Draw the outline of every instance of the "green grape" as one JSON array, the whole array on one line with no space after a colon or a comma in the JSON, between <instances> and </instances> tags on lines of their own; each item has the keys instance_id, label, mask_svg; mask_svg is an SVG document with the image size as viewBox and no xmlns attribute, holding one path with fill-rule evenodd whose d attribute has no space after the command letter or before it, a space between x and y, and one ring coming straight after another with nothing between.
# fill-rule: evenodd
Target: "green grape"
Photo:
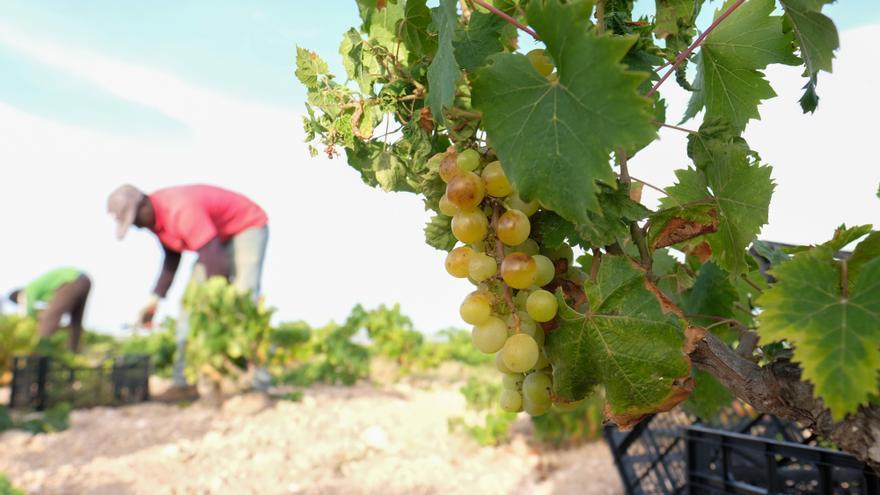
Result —
<instances>
[{"instance_id":1,"label":"green grape","mask_svg":"<svg viewBox=\"0 0 880 495\"><path fill-rule=\"evenodd\" d=\"M446 155L444 152L444 156L439 165L439 174L442 180L447 184L455 177L463 173L463 170L457 166L457 160L455 155L451 153Z\"/></svg>"},{"instance_id":2,"label":"green grape","mask_svg":"<svg viewBox=\"0 0 880 495\"><path fill-rule=\"evenodd\" d=\"M528 239L531 229L528 217L523 213L517 210L509 210L500 216L495 227L498 238L505 244L511 246L522 244Z\"/></svg>"},{"instance_id":3,"label":"green grape","mask_svg":"<svg viewBox=\"0 0 880 495\"><path fill-rule=\"evenodd\" d=\"M473 250L469 247L465 246L459 246L448 253L448 254L445 260L445 267L447 272L454 277L459 278L464 278L468 276L469 264L470 259L474 254Z\"/></svg>"},{"instance_id":4,"label":"green grape","mask_svg":"<svg viewBox=\"0 0 880 495\"><path fill-rule=\"evenodd\" d=\"M465 298L460 307L460 316L466 322L473 325L479 325L485 323L491 315L491 304L492 300L488 293L476 291L470 294Z\"/></svg>"},{"instance_id":5,"label":"green grape","mask_svg":"<svg viewBox=\"0 0 880 495\"><path fill-rule=\"evenodd\" d=\"M546 322L552 320L556 315L558 308L558 303L556 298L552 292L541 289L532 292L528 297L526 307L528 313L535 321L542 322Z\"/></svg>"},{"instance_id":6,"label":"green grape","mask_svg":"<svg viewBox=\"0 0 880 495\"><path fill-rule=\"evenodd\" d=\"M528 216L532 215L539 209L539 205L538 201L534 201L526 202L521 199L518 194L514 192L514 193L509 195L507 199L507 205L511 208L521 211Z\"/></svg>"},{"instance_id":7,"label":"green grape","mask_svg":"<svg viewBox=\"0 0 880 495\"><path fill-rule=\"evenodd\" d=\"M549 76L554 70L554 65L552 60L546 54L544 49L533 49L526 54L527 57L536 71L545 77Z\"/></svg>"},{"instance_id":8,"label":"green grape","mask_svg":"<svg viewBox=\"0 0 880 495\"><path fill-rule=\"evenodd\" d=\"M533 368L533 370L541 370L545 368L550 364L549 360L546 355L542 350L539 354L538 359L536 363ZM541 335L543 335L543 328L541 331Z\"/></svg>"},{"instance_id":9,"label":"green grape","mask_svg":"<svg viewBox=\"0 0 880 495\"><path fill-rule=\"evenodd\" d=\"M564 243L555 249L553 249L548 251L547 256L553 260L566 259L568 263L568 266L572 266L573 262L573 252L571 246Z\"/></svg>"},{"instance_id":10,"label":"green grape","mask_svg":"<svg viewBox=\"0 0 880 495\"><path fill-rule=\"evenodd\" d=\"M475 150L470 148L461 152L458 156L456 162L459 169L466 171L472 171L478 168L480 163L480 154Z\"/></svg>"},{"instance_id":11,"label":"green grape","mask_svg":"<svg viewBox=\"0 0 880 495\"><path fill-rule=\"evenodd\" d=\"M525 311L527 300L530 291L524 290L519 290L513 298L515 306L519 309Z\"/></svg>"},{"instance_id":12,"label":"green grape","mask_svg":"<svg viewBox=\"0 0 880 495\"><path fill-rule=\"evenodd\" d=\"M487 280L494 276L497 272L497 262L494 257L481 253L476 253L470 258L469 265L469 277L477 283Z\"/></svg>"},{"instance_id":13,"label":"green grape","mask_svg":"<svg viewBox=\"0 0 880 495\"><path fill-rule=\"evenodd\" d=\"M526 375L522 385L523 396L527 398L531 403L537 404L546 402L550 404L550 392L552 388L552 379L546 373L540 372L535 372Z\"/></svg>"},{"instance_id":14,"label":"green grape","mask_svg":"<svg viewBox=\"0 0 880 495\"><path fill-rule=\"evenodd\" d=\"M514 413L522 411L522 406L523 402L521 394L518 391L506 389L502 391L499 402L500 407L505 411Z\"/></svg>"},{"instance_id":15,"label":"green grape","mask_svg":"<svg viewBox=\"0 0 880 495\"><path fill-rule=\"evenodd\" d=\"M458 207L463 210L468 210L473 209L479 206L485 196L485 189L481 178L472 172L462 172L451 178L446 187L446 195L449 201Z\"/></svg>"},{"instance_id":16,"label":"green grape","mask_svg":"<svg viewBox=\"0 0 880 495\"><path fill-rule=\"evenodd\" d=\"M511 252L522 252L533 256L539 254L540 248L537 242L533 239L526 239L524 242L515 246L506 247L506 253L504 254L509 254Z\"/></svg>"},{"instance_id":17,"label":"green grape","mask_svg":"<svg viewBox=\"0 0 880 495\"><path fill-rule=\"evenodd\" d=\"M525 376L521 373L517 373L509 372L502 375L502 385L504 389L511 390L520 390L523 384Z\"/></svg>"},{"instance_id":18,"label":"green grape","mask_svg":"<svg viewBox=\"0 0 880 495\"><path fill-rule=\"evenodd\" d=\"M501 274L505 283L511 287L517 289L524 289L533 285L536 279L537 273L537 265L532 257L524 253L515 252L506 256L501 264Z\"/></svg>"},{"instance_id":19,"label":"green grape","mask_svg":"<svg viewBox=\"0 0 880 495\"><path fill-rule=\"evenodd\" d=\"M534 402L523 396L523 410L531 416L535 417L540 416L548 412L552 404L549 399L545 402Z\"/></svg>"},{"instance_id":20,"label":"green grape","mask_svg":"<svg viewBox=\"0 0 880 495\"><path fill-rule=\"evenodd\" d=\"M515 372L524 372L530 370L537 362L539 350L538 345L532 337L523 333L519 333L507 338L503 345L502 352L504 364L511 370Z\"/></svg>"},{"instance_id":21,"label":"green grape","mask_svg":"<svg viewBox=\"0 0 880 495\"><path fill-rule=\"evenodd\" d=\"M543 345L544 339L543 329L539 327L535 321L530 317L526 311L517 311L517 315L519 318L520 331L534 338L539 346ZM506 322L511 330L510 334L515 333L513 314L507 316Z\"/></svg>"},{"instance_id":22,"label":"green grape","mask_svg":"<svg viewBox=\"0 0 880 495\"><path fill-rule=\"evenodd\" d=\"M504 197L510 194L513 190L511 185L507 178L499 161L493 161L485 166L482 172L482 179L485 183L487 192L490 196L497 197Z\"/></svg>"},{"instance_id":23,"label":"green grape","mask_svg":"<svg viewBox=\"0 0 880 495\"><path fill-rule=\"evenodd\" d=\"M495 364L496 369L502 373L508 374L513 372L508 368L507 368L503 361L502 354L500 353L496 353Z\"/></svg>"},{"instance_id":24,"label":"green grape","mask_svg":"<svg viewBox=\"0 0 880 495\"><path fill-rule=\"evenodd\" d=\"M552 261L545 256L536 254L532 256L536 263L537 267L537 273L535 285L539 287L543 287L552 282L555 277L555 267Z\"/></svg>"},{"instance_id":25,"label":"green grape","mask_svg":"<svg viewBox=\"0 0 880 495\"><path fill-rule=\"evenodd\" d=\"M480 242L486 237L488 230L488 220L481 210L469 210L467 211L461 211L454 216L452 220L451 226L454 236L461 242L470 244Z\"/></svg>"},{"instance_id":26,"label":"green grape","mask_svg":"<svg viewBox=\"0 0 880 495\"><path fill-rule=\"evenodd\" d=\"M476 348L485 353L489 354L497 352L504 347L507 337L507 326L502 320L491 315L485 322L474 327L472 333L472 340ZM508 364L506 360L504 364Z\"/></svg>"},{"instance_id":27,"label":"green grape","mask_svg":"<svg viewBox=\"0 0 880 495\"><path fill-rule=\"evenodd\" d=\"M452 203L445 194L440 198L439 203L439 209L442 214L449 216L453 216L461 211L459 207Z\"/></svg>"}]
</instances>

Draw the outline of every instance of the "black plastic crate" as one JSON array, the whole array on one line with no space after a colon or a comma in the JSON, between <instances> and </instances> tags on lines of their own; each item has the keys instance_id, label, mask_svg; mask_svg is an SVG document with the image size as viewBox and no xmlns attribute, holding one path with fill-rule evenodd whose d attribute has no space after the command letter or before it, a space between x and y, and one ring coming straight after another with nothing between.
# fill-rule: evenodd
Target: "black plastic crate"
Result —
<instances>
[{"instance_id":1,"label":"black plastic crate","mask_svg":"<svg viewBox=\"0 0 880 495\"><path fill-rule=\"evenodd\" d=\"M699 420L679 409L646 418L629 431L620 431L615 425L607 425L603 431L613 456L627 495L671 495L687 493L688 472L687 453L684 437L685 430ZM812 442L812 438L796 425L769 415L747 416L729 411L713 424L726 430L746 433L758 437L802 444Z\"/></svg>"},{"instance_id":2,"label":"black plastic crate","mask_svg":"<svg viewBox=\"0 0 880 495\"><path fill-rule=\"evenodd\" d=\"M76 408L117 405L135 403L149 400L149 378L151 371L151 362L149 356L129 355L110 360L95 367L72 367L46 356L14 356L12 365L13 376L11 385L10 408L41 411L60 403L67 403Z\"/></svg>"},{"instance_id":3,"label":"black plastic crate","mask_svg":"<svg viewBox=\"0 0 880 495\"><path fill-rule=\"evenodd\" d=\"M880 479L876 473L852 455L822 448L697 426L685 429L685 440L687 449L688 485L690 495L748 494L763 495L790 494L844 495L880 495Z\"/></svg>"}]
</instances>

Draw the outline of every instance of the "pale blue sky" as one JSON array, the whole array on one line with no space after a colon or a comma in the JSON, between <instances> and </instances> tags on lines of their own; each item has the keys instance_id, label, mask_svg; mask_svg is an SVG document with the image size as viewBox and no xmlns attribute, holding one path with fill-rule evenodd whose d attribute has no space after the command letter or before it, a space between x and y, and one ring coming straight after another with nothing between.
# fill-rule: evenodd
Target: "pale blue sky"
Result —
<instances>
[{"instance_id":1,"label":"pale blue sky","mask_svg":"<svg viewBox=\"0 0 880 495\"><path fill-rule=\"evenodd\" d=\"M310 159L303 143L299 114L305 94L293 76L296 44L316 50L340 73L337 49L343 32L359 22L354 1L197 1L121 2L117 0L0 0L0 208L4 213L4 242L0 243L0 292L4 292L57 265L73 265L86 269L96 282L86 324L112 331L131 321L148 294L159 264L159 247L148 233L132 231L123 243L115 242L112 222L103 211L107 193L122 182L131 182L147 190L181 183L208 182L239 190L259 202L269 212L271 233L264 285L269 302L279 307L279 319L305 319L315 325L344 318L352 304L400 303L420 329L430 332L451 325L459 326L458 302L471 290L466 282L446 276L442 254L423 244L422 227L426 217L418 197L367 189L342 160ZM821 75L819 89L822 100L816 116L802 117L797 104L803 82L796 68L775 68L767 74L780 95L760 108L764 120L753 124L745 136L773 168L779 184L764 238L790 242L818 242L838 224L878 222L880 204L873 195L880 177L880 167L869 161L880 154L864 148L876 145L877 99L863 97L880 85L878 67L866 64L880 35L880 1L845 0L827 9L842 29L842 48L832 76ZM661 139L633 160L633 174L661 186L672 184L672 169L684 166L684 136L663 130ZM671 115L681 114L687 95L669 83L660 90L672 106ZM189 256L162 311L172 315L188 271Z\"/></svg>"}]
</instances>

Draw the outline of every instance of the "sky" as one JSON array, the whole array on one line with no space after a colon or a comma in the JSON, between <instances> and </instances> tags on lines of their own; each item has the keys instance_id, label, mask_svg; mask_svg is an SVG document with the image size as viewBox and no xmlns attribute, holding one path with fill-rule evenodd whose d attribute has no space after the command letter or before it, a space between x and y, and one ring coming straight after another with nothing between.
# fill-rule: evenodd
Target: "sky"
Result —
<instances>
[{"instance_id":1,"label":"sky","mask_svg":"<svg viewBox=\"0 0 880 495\"><path fill-rule=\"evenodd\" d=\"M0 200L4 235L0 247L0 292L4 293L51 268L64 265L80 267L91 275L94 285L86 316L87 327L114 332L133 320L153 285L162 256L156 239L145 231L131 231L123 242L116 242L113 222L104 209L108 192L125 182L147 190L184 183L210 183L241 191L263 206L270 216L270 238L263 285L267 301L278 308L276 320L305 320L314 325L344 319L352 305L400 304L420 330L430 333L449 326L463 326L456 311L470 284L449 277L443 268L444 254L424 244L422 226L428 217L416 195L369 190L343 161L308 157L300 119L304 91L293 76L296 45L317 51L341 74L337 46L344 30L359 23L354 1L305 2L301 0L240 2L197 0L136 3L107 0L0 0ZM779 96L761 106L762 121L752 123L744 136L774 170L777 187L763 239L799 243L821 242L837 225L879 222L880 202L874 196L880 177L877 159L880 101L872 97L880 80L872 49L880 35L880 1L848 0L826 8L841 30L841 47L833 75L820 75L820 108L814 116L803 116L797 104L803 81L797 68L771 68L767 74ZM632 160L632 175L662 187L673 183L673 169L684 167L684 134L663 129L660 140ZM193 257L187 256L161 313L175 315ZM687 96L672 83L662 86L673 119L682 113ZM645 203L656 204L657 195L646 190Z\"/></svg>"}]
</instances>

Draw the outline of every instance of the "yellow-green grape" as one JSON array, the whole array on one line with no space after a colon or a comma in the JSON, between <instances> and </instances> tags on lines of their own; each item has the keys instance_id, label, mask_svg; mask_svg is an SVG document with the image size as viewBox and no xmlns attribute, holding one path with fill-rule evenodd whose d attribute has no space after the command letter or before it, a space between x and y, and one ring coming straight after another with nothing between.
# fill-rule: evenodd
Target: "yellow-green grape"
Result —
<instances>
[{"instance_id":1,"label":"yellow-green grape","mask_svg":"<svg viewBox=\"0 0 880 495\"><path fill-rule=\"evenodd\" d=\"M488 293L476 291L468 295L464 300L460 306L460 316L466 322L473 325L479 325L485 323L491 315L491 304L492 300Z\"/></svg>"},{"instance_id":2,"label":"yellow-green grape","mask_svg":"<svg viewBox=\"0 0 880 495\"><path fill-rule=\"evenodd\" d=\"M549 360L543 351L539 353L538 359L532 370L541 370L545 368L550 364ZM543 336L543 329L542 334Z\"/></svg>"},{"instance_id":3,"label":"yellow-green grape","mask_svg":"<svg viewBox=\"0 0 880 495\"><path fill-rule=\"evenodd\" d=\"M488 220L481 210L470 210L468 211L461 211L453 216L451 224L452 231L455 237L460 241L467 244L477 243L481 241L486 237L488 230Z\"/></svg>"},{"instance_id":4,"label":"yellow-green grape","mask_svg":"<svg viewBox=\"0 0 880 495\"><path fill-rule=\"evenodd\" d=\"M516 192L508 196L507 201L507 205L511 208L521 211L528 216L533 215L539 208L539 202L535 200L528 202L523 201Z\"/></svg>"},{"instance_id":5,"label":"yellow-green grape","mask_svg":"<svg viewBox=\"0 0 880 495\"><path fill-rule=\"evenodd\" d=\"M526 311L517 311L517 315L519 319L519 328L521 332L533 337L539 346L543 345L545 336L542 328L530 317ZM516 323L512 314L507 316L506 321L510 330L509 331L509 335L516 333L514 327Z\"/></svg>"},{"instance_id":6,"label":"yellow-green grape","mask_svg":"<svg viewBox=\"0 0 880 495\"><path fill-rule=\"evenodd\" d=\"M550 410L552 404L549 399L545 402L534 402L524 396L523 397L523 410L528 414L533 417L541 416L546 413Z\"/></svg>"},{"instance_id":7,"label":"yellow-green grape","mask_svg":"<svg viewBox=\"0 0 880 495\"><path fill-rule=\"evenodd\" d=\"M495 361L495 365L496 369L502 373L509 374L513 372L505 365L503 361L502 355L500 352L496 354Z\"/></svg>"},{"instance_id":8,"label":"yellow-green grape","mask_svg":"<svg viewBox=\"0 0 880 495\"><path fill-rule=\"evenodd\" d=\"M495 227L498 238L506 245L513 246L524 243L529 237L531 227L528 217L523 213L517 210L509 210L499 217Z\"/></svg>"},{"instance_id":9,"label":"yellow-green grape","mask_svg":"<svg viewBox=\"0 0 880 495\"><path fill-rule=\"evenodd\" d=\"M454 277L459 278L464 278L468 276L469 270L469 263L470 259L474 254L473 250L469 247L465 246L459 246L448 253L445 262L445 267L447 272Z\"/></svg>"},{"instance_id":10,"label":"yellow-green grape","mask_svg":"<svg viewBox=\"0 0 880 495\"><path fill-rule=\"evenodd\" d=\"M551 320L556 316L558 308L558 303L556 298L552 292L541 289L532 292L528 297L526 307L528 314L535 320L539 322L546 322Z\"/></svg>"},{"instance_id":11,"label":"yellow-green grape","mask_svg":"<svg viewBox=\"0 0 880 495\"><path fill-rule=\"evenodd\" d=\"M502 385L504 389L513 390L520 390L523 384L525 376L521 373L508 372L502 375Z\"/></svg>"},{"instance_id":12,"label":"yellow-green grape","mask_svg":"<svg viewBox=\"0 0 880 495\"><path fill-rule=\"evenodd\" d=\"M568 412L572 411L576 409L583 404L583 399L578 401L572 402L553 402L553 409L559 412Z\"/></svg>"},{"instance_id":13,"label":"yellow-green grape","mask_svg":"<svg viewBox=\"0 0 880 495\"><path fill-rule=\"evenodd\" d=\"M524 397L533 403L550 402L550 392L552 388L552 380L548 374L541 372L534 372L526 376L523 382L522 388Z\"/></svg>"},{"instance_id":14,"label":"yellow-green grape","mask_svg":"<svg viewBox=\"0 0 880 495\"><path fill-rule=\"evenodd\" d=\"M494 276L497 272L497 262L494 257L487 255L484 253L476 253L470 258L469 265L469 277L477 283L482 282Z\"/></svg>"},{"instance_id":15,"label":"yellow-green grape","mask_svg":"<svg viewBox=\"0 0 880 495\"><path fill-rule=\"evenodd\" d=\"M476 348L485 353L489 354L497 352L504 347L507 337L507 325L500 319L491 315L485 322L474 327L472 333L472 340ZM505 359L505 364L508 364Z\"/></svg>"},{"instance_id":16,"label":"yellow-green grape","mask_svg":"<svg viewBox=\"0 0 880 495\"><path fill-rule=\"evenodd\" d=\"M490 196L497 197L504 197L510 194L514 190L507 178L499 161L493 161L485 166L482 172L482 179L485 183L487 192Z\"/></svg>"},{"instance_id":17,"label":"yellow-green grape","mask_svg":"<svg viewBox=\"0 0 880 495\"><path fill-rule=\"evenodd\" d=\"M459 169L466 171L472 171L478 168L480 163L480 154L475 150L470 148L460 152L456 160L456 163Z\"/></svg>"},{"instance_id":18,"label":"yellow-green grape","mask_svg":"<svg viewBox=\"0 0 880 495\"><path fill-rule=\"evenodd\" d=\"M447 185L446 194L448 200L458 207L463 210L473 209L479 206L485 196L485 189L481 178L472 172L462 172L451 179Z\"/></svg>"},{"instance_id":19,"label":"yellow-green grape","mask_svg":"<svg viewBox=\"0 0 880 495\"><path fill-rule=\"evenodd\" d=\"M504 389L501 394L499 401L499 404L502 410L514 413L522 411L522 403L523 403L521 394L515 390Z\"/></svg>"},{"instance_id":20,"label":"yellow-green grape","mask_svg":"<svg viewBox=\"0 0 880 495\"><path fill-rule=\"evenodd\" d=\"M439 209L441 213L450 217L461 211L460 208L453 203L449 200L445 193L440 199L439 202Z\"/></svg>"},{"instance_id":21,"label":"yellow-green grape","mask_svg":"<svg viewBox=\"0 0 880 495\"><path fill-rule=\"evenodd\" d=\"M554 70L554 65L552 60L545 54L545 50L541 49L533 49L526 54L527 57L536 71L545 77L549 76Z\"/></svg>"},{"instance_id":22,"label":"yellow-green grape","mask_svg":"<svg viewBox=\"0 0 880 495\"><path fill-rule=\"evenodd\" d=\"M506 248L509 249L509 252L522 252L533 256L539 254L540 248L537 242L533 239L527 239L520 244Z\"/></svg>"},{"instance_id":23,"label":"yellow-green grape","mask_svg":"<svg viewBox=\"0 0 880 495\"><path fill-rule=\"evenodd\" d=\"M524 253L515 252L506 256L501 264L501 274L505 283L511 287L517 289L524 289L533 285L536 279L537 273L537 265L532 257Z\"/></svg>"},{"instance_id":24,"label":"yellow-green grape","mask_svg":"<svg viewBox=\"0 0 880 495\"><path fill-rule=\"evenodd\" d=\"M439 174L442 180L447 184L456 176L460 175L463 171L458 167L456 155L453 153L444 153L439 165Z\"/></svg>"},{"instance_id":25,"label":"yellow-green grape","mask_svg":"<svg viewBox=\"0 0 880 495\"><path fill-rule=\"evenodd\" d=\"M538 345L532 337L523 333L519 333L507 338L503 345L502 354L504 363L510 370L521 373L530 370L537 362L539 350Z\"/></svg>"},{"instance_id":26,"label":"yellow-green grape","mask_svg":"<svg viewBox=\"0 0 880 495\"><path fill-rule=\"evenodd\" d=\"M532 256L536 263L537 267L537 274L535 284L537 287L542 287L552 282L555 277L555 267L552 261L544 255L534 255Z\"/></svg>"}]
</instances>

